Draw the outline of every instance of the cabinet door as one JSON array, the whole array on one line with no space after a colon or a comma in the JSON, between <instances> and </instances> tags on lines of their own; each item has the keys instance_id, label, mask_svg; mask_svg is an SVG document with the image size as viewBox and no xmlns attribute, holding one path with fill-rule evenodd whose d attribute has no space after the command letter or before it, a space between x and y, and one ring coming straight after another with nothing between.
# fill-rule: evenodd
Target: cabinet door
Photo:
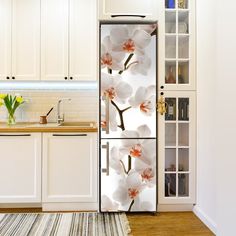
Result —
<instances>
[{"instance_id":1,"label":"cabinet door","mask_svg":"<svg viewBox=\"0 0 236 236\"><path fill-rule=\"evenodd\" d=\"M2 22L0 25L0 75L0 80L6 80L9 76L8 80L11 76L11 10L12 6L11 1L7 0L1 0L0 3L0 22Z\"/></svg>"},{"instance_id":2,"label":"cabinet door","mask_svg":"<svg viewBox=\"0 0 236 236\"><path fill-rule=\"evenodd\" d=\"M195 142L195 129L196 125L195 114L195 92L165 92L164 94L167 105L167 112L163 115L159 115L159 148L158 152L159 160L159 204L173 204L177 203L184 204L191 204L195 203L195 156L196 158L195 149L196 151Z\"/></svg>"},{"instance_id":3,"label":"cabinet door","mask_svg":"<svg viewBox=\"0 0 236 236\"><path fill-rule=\"evenodd\" d=\"M41 134L39 133L28 134L12 133L5 133L7 134L0 133L0 148L1 152L0 159L1 164L0 167L0 203L24 203L41 202Z\"/></svg>"},{"instance_id":4,"label":"cabinet door","mask_svg":"<svg viewBox=\"0 0 236 236\"><path fill-rule=\"evenodd\" d=\"M68 79L68 5L69 7L68 0L42 0L41 3L41 80L63 80Z\"/></svg>"},{"instance_id":5,"label":"cabinet door","mask_svg":"<svg viewBox=\"0 0 236 236\"><path fill-rule=\"evenodd\" d=\"M96 80L96 69L97 65L96 56L97 32L96 9L96 0L85 0L87 1L79 0L71 0L70 3L70 36L69 34L70 42L70 46L69 53L70 57L69 64L69 71L70 79L84 81L92 80Z\"/></svg>"},{"instance_id":6,"label":"cabinet door","mask_svg":"<svg viewBox=\"0 0 236 236\"><path fill-rule=\"evenodd\" d=\"M19 1L17 0L13 0L12 15L12 79L21 80L40 80L40 0L23 0Z\"/></svg>"},{"instance_id":7,"label":"cabinet door","mask_svg":"<svg viewBox=\"0 0 236 236\"><path fill-rule=\"evenodd\" d=\"M137 19L157 20L158 12L157 1L155 0L128 0L130 1L124 0L117 1L115 0L100 0L99 3L99 19L103 20L108 19L119 20L126 19L130 19L139 20ZM141 17L138 16L143 16Z\"/></svg>"},{"instance_id":8,"label":"cabinet door","mask_svg":"<svg viewBox=\"0 0 236 236\"><path fill-rule=\"evenodd\" d=\"M97 175L96 134L69 133L57 134L43 134L43 203L58 202L97 202Z\"/></svg>"}]
</instances>

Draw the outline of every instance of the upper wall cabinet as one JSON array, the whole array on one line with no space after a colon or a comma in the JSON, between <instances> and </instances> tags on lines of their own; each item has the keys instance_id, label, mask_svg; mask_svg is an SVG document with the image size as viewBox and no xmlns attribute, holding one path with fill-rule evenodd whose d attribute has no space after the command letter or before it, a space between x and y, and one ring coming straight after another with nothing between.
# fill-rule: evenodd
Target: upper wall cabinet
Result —
<instances>
[{"instance_id":1,"label":"upper wall cabinet","mask_svg":"<svg viewBox=\"0 0 236 236\"><path fill-rule=\"evenodd\" d=\"M0 22L2 22L0 26L0 80L36 80L40 79L40 0L20 0L22 1L15 0L11 1L7 0L1 0L0 5Z\"/></svg>"},{"instance_id":2,"label":"upper wall cabinet","mask_svg":"<svg viewBox=\"0 0 236 236\"><path fill-rule=\"evenodd\" d=\"M96 0L49 0L42 0L41 7L42 14L41 21L41 80L53 80L64 81L79 80L81 81L96 80L96 20Z\"/></svg>"},{"instance_id":3,"label":"upper wall cabinet","mask_svg":"<svg viewBox=\"0 0 236 236\"><path fill-rule=\"evenodd\" d=\"M158 18L158 1L156 0L118 0L120 1L114 0L99 0L99 19L102 20L157 20Z\"/></svg>"}]
</instances>

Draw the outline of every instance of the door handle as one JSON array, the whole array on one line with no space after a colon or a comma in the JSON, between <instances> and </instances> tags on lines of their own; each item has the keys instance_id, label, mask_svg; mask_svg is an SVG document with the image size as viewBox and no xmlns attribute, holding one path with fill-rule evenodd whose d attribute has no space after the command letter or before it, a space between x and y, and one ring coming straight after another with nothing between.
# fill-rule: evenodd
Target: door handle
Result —
<instances>
[{"instance_id":1,"label":"door handle","mask_svg":"<svg viewBox=\"0 0 236 236\"><path fill-rule=\"evenodd\" d=\"M157 103L156 106L157 110L160 114L161 115L165 114L167 110L167 103L165 102L164 93L161 93L160 98L159 98Z\"/></svg>"},{"instance_id":2,"label":"door handle","mask_svg":"<svg viewBox=\"0 0 236 236\"><path fill-rule=\"evenodd\" d=\"M102 145L102 148L105 149L106 149L106 168L102 168L102 173L106 173L107 176L109 176L109 142L106 142L106 145Z\"/></svg>"},{"instance_id":3,"label":"door handle","mask_svg":"<svg viewBox=\"0 0 236 236\"><path fill-rule=\"evenodd\" d=\"M66 137L66 136L70 137L83 136L87 136L87 134L53 134L53 136L60 137Z\"/></svg>"},{"instance_id":4,"label":"door handle","mask_svg":"<svg viewBox=\"0 0 236 236\"><path fill-rule=\"evenodd\" d=\"M147 16L143 15L125 15L121 14L123 15L119 14L117 15L111 15L112 18L119 17L137 17L144 18Z\"/></svg>"},{"instance_id":5,"label":"door handle","mask_svg":"<svg viewBox=\"0 0 236 236\"><path fill-rule=\"evenodd\" d=\"M110 117L109 119L110 109L110 104L109 97L107 96L103 96L103 100L105 101L105 130L106 134L109 134L110 125L109 122Z\"/></svg>"}]
</instances>

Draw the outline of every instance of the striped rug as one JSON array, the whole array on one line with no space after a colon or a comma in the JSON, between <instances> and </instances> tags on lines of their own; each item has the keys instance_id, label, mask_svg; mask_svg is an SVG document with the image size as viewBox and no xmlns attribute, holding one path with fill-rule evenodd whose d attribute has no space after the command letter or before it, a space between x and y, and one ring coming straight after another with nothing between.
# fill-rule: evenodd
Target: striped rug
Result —
<instances>
[{"instance_id":1,"label":"striped rug","mask_svg":"<svg viewBox=\"0 0 236 236\"><path fill-rule=\"evenodd\" d=\"M18 214L0 214L0 236L68 236L122 236L127 235L130 231L129 224L126 215L123 213L57 213L41 213L37 214L33 213L22 213Z\"/></svg>"}]
</instances>

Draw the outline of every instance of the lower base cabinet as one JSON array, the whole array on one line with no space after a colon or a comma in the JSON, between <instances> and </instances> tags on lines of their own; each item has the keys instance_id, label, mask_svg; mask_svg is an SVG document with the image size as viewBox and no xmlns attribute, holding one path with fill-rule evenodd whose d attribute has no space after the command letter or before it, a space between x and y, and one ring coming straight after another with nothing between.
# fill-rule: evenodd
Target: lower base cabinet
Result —
<instances>
[{"instance_id":1,"label":"lower base cabinet","mask_svg":"<svg viewBox=\"0 0 236 236\"><path fill-rule=\"evenodd\" d=\"M0 204L5 203L41 203L41 133L0 133L0 200Z\"/></svg>"},{"instance_id":2,"label":"lower base cabinet","mask_svg":"<svg viewBox=\"0 0 236 236\"><path fill-rule=\"evenodd\" d=\"M43 197L42 201L44 210L97 210L97 198L97 182L98 178L97 171L97 154L95 153L97 149L97 133L43 133L43 174L42 172L43 180L42 189Z\"/></svg>"}]
</instances>

